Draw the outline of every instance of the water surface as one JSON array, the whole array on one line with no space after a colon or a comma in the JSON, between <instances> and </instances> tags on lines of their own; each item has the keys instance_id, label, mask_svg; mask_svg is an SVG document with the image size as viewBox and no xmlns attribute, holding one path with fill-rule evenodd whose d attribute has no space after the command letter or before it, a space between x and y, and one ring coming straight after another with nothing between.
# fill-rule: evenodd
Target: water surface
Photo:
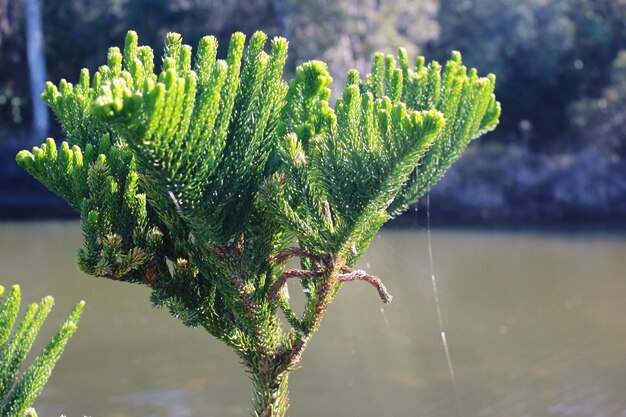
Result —
<instances>
[{"instance_id":1,"label":"water surface","mask_svg":"<svg viewBox=\"0 0 626 417\"><path fill-rule=\"evenodd\" d=\"M617 235L508 232L433 231L432 246L441 308L457 384L455 391L442 345L431 283L425 230L383 230L359 266L382 277L395 300L383 309L374 289L359 281L345 284L305 353L302 368L290 376L291 417L347 416L374 417L527 417L560 416L585 417L626 417L626 237ZM74 222L0 224L0 284L21 283L25 301L34 301L50 293L58 302L39 339L49 338L75 302L83 298L88 303L78 331L69 344L37 406L41 417L60 416L127 417L247 416L251 387L234 353L200 329L187 329L165 311L150 308L148 288L82 275L74 266L75 252L81 241L79 224Z\"/></svg>"}]
</instances>

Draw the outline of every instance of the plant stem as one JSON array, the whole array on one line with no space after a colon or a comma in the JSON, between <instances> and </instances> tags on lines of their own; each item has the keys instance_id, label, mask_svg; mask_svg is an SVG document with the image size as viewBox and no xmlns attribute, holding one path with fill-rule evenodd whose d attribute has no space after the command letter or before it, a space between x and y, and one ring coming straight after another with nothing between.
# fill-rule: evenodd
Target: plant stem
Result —
<instances>
[{"instance_id":1,"label":"plant stem","mask_svg":"<svg viewBox=\"0 0 626 417\"><path fill-rule=\"evenodd\" d=\"M312 316L305 318L309 324L304 334L293 333L294 337L289 348L270 359L263 366L249 367L252 371L252 379L255 390L253 401L254 410L253 417L284 417L289 404L288 397L288 378L290 371L297 367L302 353L306 346L309 338L317 329L324 315L327 306L333 295L333 288L337 271L334 261L329 266L326 273L322 274L322 283L319 287L315 298L311 300L314 304L310 310Z\"/></svg>"},{"instance_id":2,"label":"plant stem","mask_svg":"<svg viewBox=\"0 0 626 417\"><path fill-rule=\"evenodd\" d=\"M253 411L252 415L255 417L281 417L285 416L289 404L288 395L288 380L289 370L275 375L274 369L269 369L268 372L253 373L252 379L255 390L253 400Z\"/></svg>"}]
</instances>

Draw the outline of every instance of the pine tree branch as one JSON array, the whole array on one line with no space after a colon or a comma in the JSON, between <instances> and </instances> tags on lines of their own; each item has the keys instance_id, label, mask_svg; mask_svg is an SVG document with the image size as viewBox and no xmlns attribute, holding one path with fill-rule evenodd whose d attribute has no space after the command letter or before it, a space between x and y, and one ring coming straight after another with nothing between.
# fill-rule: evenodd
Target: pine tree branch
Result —
<instances>
[{"instance_id":1,"label":"pine tree branch","mask_svg":"<svg viewBox=\"0 0 626 417\"><path fill-rule=\"evenodd\" d=\"M3 298L4 288L0 285L0 416L19 417L25 415L36 415L35 411L30 408L43 389L63 351L67 342L75 332L85 303L81 301L72 311L53 337L46 345L40 355L36 357L33 363L25 369L21 376L17 375L23 367L23 363L52 307L54 300L50 296L43 298L40 304L34 303L29 306L22 320L13 332L12 328L20 306L21 296L20 286L14 285L7 297Z\"/></svg>"},{"instance_id":2,"label":"pine tree branch","mask_svg":"<svg viewBox=\"0 0 626 417\"><path fill-rule=\"evenodd\" d=\"M17 162L81 214L84 243L77 256L80 269L88 274L149 285L154 306L165 307L188 326L201 326L234 349L254 376L256 415L283 416L287 406L287 374L296 367L306 346L343 282L364 281L375 287L383 303L392 299L380 278L353 268L385 221L404 210L434 184L473 139L496 126L501 109L493 94L494 76L482 77L462 65L460 54L454 53L444 67L435 62L426 65L423 56L410 69L406 52L401 49L398 58L377 54L364 80L355 69L349 72L344 92L332 107L329 101L331 80L325 63L313 60L298 67L294 79L287 84L281 79L288 49L286 39L274 38L266 52L267 36L259 31L247 39L239 32L232 36L225 61L217 59L217 38L203 37L194 56L179 34L167 34L161 68L155 68L153 49L138 44L137 34L129 31L123 51L111 47L106 62L92 76L84 69L76 86L62 79L58 87L48 82L43 97L61 123L67 139L58 149L52 138L39 147L18 153ZM286 284L291 277L299 280L307 297L301 318L290 309ZM283 331L277 309L282 309L292 329ZM286 262L300 257L301 269L285 269ZM10 313L0 316L0 323L11 321ZM7 337L6 329L0 327L0 341Z\"/></svg>"}]
</instances>

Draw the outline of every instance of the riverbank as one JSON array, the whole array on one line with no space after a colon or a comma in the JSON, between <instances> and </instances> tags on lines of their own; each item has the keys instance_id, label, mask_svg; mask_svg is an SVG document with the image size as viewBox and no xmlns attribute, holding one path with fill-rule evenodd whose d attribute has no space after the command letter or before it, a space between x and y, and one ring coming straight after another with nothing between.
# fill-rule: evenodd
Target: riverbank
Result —
<instances>
[{"instance_id":1,"label":"riverbank","mask_svg":"<svg viewBox=\"0 0 626 417\"><path fill-rule=\"evenodd\" d=\"M498 225L535 224L539 225L554 224L615 224L626 225L626 161L613 154L606 154L595 148L583 148L576 151L538 154L530 152L527 148L512 145L506 146L491 145L477 147L472 145L463 156L446 174L442 181L430 192L431 217L439 223L455 225ZM425 207L423 199L417 209Z\"/></svg>"}]
</instances>

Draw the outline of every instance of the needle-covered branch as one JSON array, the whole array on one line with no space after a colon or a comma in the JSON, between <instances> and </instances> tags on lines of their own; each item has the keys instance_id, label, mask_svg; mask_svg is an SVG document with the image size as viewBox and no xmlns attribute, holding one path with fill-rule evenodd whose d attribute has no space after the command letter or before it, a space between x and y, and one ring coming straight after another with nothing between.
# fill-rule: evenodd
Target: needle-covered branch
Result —
<instances>
[{"instance_id":1,"label":"needle-covered branch","mask_svg":"<svg viewBox=\"0 0 626 417\"><path fill-rule=\"evenodd\" d=\"M37 415L31 407L47 382L68 341L76 330L84 305L82 301L71 311L68 317L32 364L20 374L26 357L30 351L36 338L54 303L53 298L49 296L42 299L41 303L34 303L28 306L27 310L21 322L16 323L21 301L21 288L15 284L6 296L4 287L0 286L0 415L7 417L22 417L26 415Z\"/></svg>"},{"instance_id":2,"label":"needle-covered branch","mask_svg":"<svg viewBox=\"0 0 626 417\"><path fill-rule=\"evenodd\" d=\"M299 66L292 81L282 81L288 41L257 32L248 39L241 33L233 34L224 59L219 59L217 40L210 36L202 38L194 52L178 33L167 34L162 58L156 63L151 48L139 45L137 35L130 31L123 50L110 48L106 63L92 75L84 69L75 85L63 80L57 86L49 82L43 96L62 125L66 138L59 146L50 138L42 146L18 153L17 162L80 213L85 240L77 256L80 269L88 274L150 286L152 304L165 308L189 326L201 326L233 348L251 372L256 386L254 415L282 416L287 408L287 374L297 366L302 353L343 281L365 281L375 287L384 303L392 300L381 279L353 268L385 221L406 209L434 185L472 139L495 127L501 109L493 94L495 77L479 77L476 71L465 69L457 52L444 66L418 58L412 67L401 48L398 57L375 55L370 74L363 76L352 70L336 104L329 103L332 79L324 62L310 61ZM296 277L307 302L300 318L291 309L285 282ZM287 267L291 259L298 257L300 268ZM281 323L280 309L288 323Z\"/></svg>"}]
</instances>

